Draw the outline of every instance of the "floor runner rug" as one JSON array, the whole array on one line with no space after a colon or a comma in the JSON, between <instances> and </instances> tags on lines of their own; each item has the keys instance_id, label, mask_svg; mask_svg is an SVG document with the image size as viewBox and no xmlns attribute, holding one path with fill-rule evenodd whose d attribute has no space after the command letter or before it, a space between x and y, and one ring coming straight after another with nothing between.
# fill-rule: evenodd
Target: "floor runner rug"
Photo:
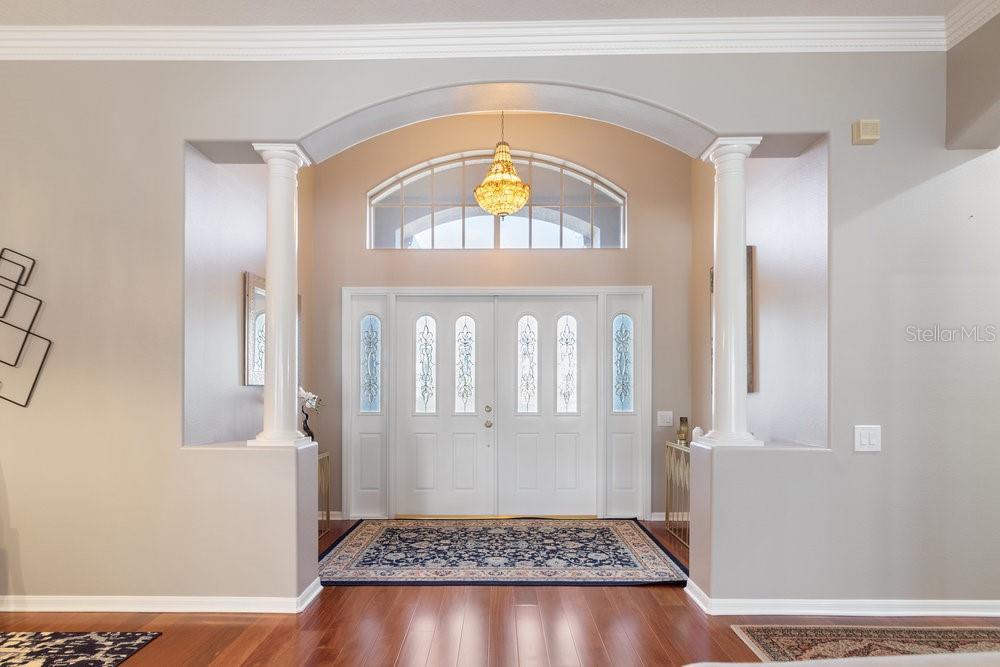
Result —
<instances>
[{"instance_id":1,"label":"floor runner rug","mask_svg":"<svg viewBox=\"0 0 1000 667\"><path fill-rule=\"evenodd\" d=\"M160 635L154 632L1 632L0 637L0 665L26 667L60 667L64 666L115 667Z\"/></svg>"},{"instance_id":2,"label":"floor runner rug","mask_svg":"<svg viewBox=\"0 0 1000 667\"><path fill-rule=\"evenodd\" d=\"M488 519L484 520L424 519L362 520L320 562L320 578L323 585L427 585L432 584L491 585L600 585L685 584L685 570L673 560L636 520Z\"/></svg>"},{"instance_id":3,"label":"floor runner rug","mask_svg":"<svg viewBox=\"0 0 1000 667\"><path fill-rule=\"evenodd\" d=\"M733 625L733 630L763 661L786 661L874 656L915 655L949 653L1000 652L1000 627L899 627L877 626L810 626L788 625Z\"/></svg>"}]
</instances>

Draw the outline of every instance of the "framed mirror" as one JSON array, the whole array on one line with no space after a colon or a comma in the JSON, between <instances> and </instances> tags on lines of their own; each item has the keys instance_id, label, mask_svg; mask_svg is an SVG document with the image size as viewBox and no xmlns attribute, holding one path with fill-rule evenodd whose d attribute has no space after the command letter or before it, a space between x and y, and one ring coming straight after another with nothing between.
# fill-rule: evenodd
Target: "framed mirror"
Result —
<instances>
[{"instance_id":1,"label":"framed mirror","mask_svg":"<svg viewBox=\"0 0 1000 667\"><path fill-rule=\"evenodd\" d=\"M245 306L244 337L245 341L244 350L245 361L244 380L244 386L264 386L265 330L265 312L266 296L265 279L250 272L244 272Z\"/></svg>"}]
</instances>

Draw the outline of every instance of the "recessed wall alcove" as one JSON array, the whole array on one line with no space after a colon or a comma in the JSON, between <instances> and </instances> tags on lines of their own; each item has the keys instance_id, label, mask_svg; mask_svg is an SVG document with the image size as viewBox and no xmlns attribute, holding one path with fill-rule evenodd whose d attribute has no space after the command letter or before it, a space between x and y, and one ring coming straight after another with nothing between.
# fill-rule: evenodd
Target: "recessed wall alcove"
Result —
<instances>
[{"instance_id":1,"label":"recessed wall alcove","mask_svg":"<svg viewBox=\"0 0 1000 667\"><path fill-rule=\"evenodd\" d=\"M650 423L652 457L648 464L654 517L664 503L663 442L673 437L674 428L656 426L656 410L670 410L707 430L711 427L711 298L708 273L712 263L714 169L701 155L720 133L672 110L611 91L546 82L500 82L457 85L416 92L350 113L296 140L314 161L299 172L299 290L301 294L300 384L323 397L327 406L311 421L321 451L332 455L333 510L340 507L342 442L341 287L402 287L624 285L652 286L652 393ZM628 247L620 250L366 250L368 191L392 176L425 161L464 151L489 150L498 137L497 110L507 110L507 138L514 148L562 158L610 180L628 194ZM827 446L827 148L825 134L767 133L748 161L748 243L758 246L755 355L760 390L749 396L750 426L772 444L822 449ZM260 388L241 386L241 271L263 273L266 169L249 142L193 140L187 148L186 327L185 439L187 445L203 447L251 439L259 428ZM203 382L202 374L221 371L228 376L223 383ZM312 512L300 513L300 535L309 531ZM710 545L692 545L709 559Z\"/></svg>"}]
</instances>

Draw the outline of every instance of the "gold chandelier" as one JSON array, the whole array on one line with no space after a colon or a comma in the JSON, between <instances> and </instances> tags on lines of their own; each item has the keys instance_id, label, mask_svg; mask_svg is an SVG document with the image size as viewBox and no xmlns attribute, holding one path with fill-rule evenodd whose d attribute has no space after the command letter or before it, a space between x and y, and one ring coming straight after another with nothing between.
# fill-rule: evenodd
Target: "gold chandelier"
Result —
<instances>
[{"instance_id":1,"label":"gold chandelier","mask_svg":"<svg viewBox=\"0 0 1000 667\"><path fill-rule=\"evenodd\" d=\"M504 115L501 111L501 140L496 146L492 164L484 180L474 191L475 198L481 208L491 214L502 218L518 211L526 205L530 194L530 185L521 181L513 163L509 145L504 139Z\"/></svg>"}]
</instances>

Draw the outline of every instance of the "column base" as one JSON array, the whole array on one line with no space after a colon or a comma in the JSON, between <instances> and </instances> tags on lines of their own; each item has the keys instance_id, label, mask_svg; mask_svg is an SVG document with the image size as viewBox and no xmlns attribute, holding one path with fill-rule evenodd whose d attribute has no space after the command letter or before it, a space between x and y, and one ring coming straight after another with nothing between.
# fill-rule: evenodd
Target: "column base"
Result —
<instances>
[{"instance_id":1,"label":"column base","mask_svg":"<svg viewBox=\"0 0 1000 667\"><path fill-rule=\"evenodd\" d=\"M261 433L255 439L247 441L248 446L288 446L301 447L313 442L310 438L297 431L287 432L271 433L267 434Z\"/></svg>"},{"instance_id":2,"label":"column base","mask_svg":"<svg viewBox=\"0 0 1000 667\"><path fill-rule=\"evenodd\" d=\"M699 443L712 446L763 446L764 442L756 438L750 433L746 432L742 433L725 433L713 430L695 440Z\"/></svg>"}]
</instances>

